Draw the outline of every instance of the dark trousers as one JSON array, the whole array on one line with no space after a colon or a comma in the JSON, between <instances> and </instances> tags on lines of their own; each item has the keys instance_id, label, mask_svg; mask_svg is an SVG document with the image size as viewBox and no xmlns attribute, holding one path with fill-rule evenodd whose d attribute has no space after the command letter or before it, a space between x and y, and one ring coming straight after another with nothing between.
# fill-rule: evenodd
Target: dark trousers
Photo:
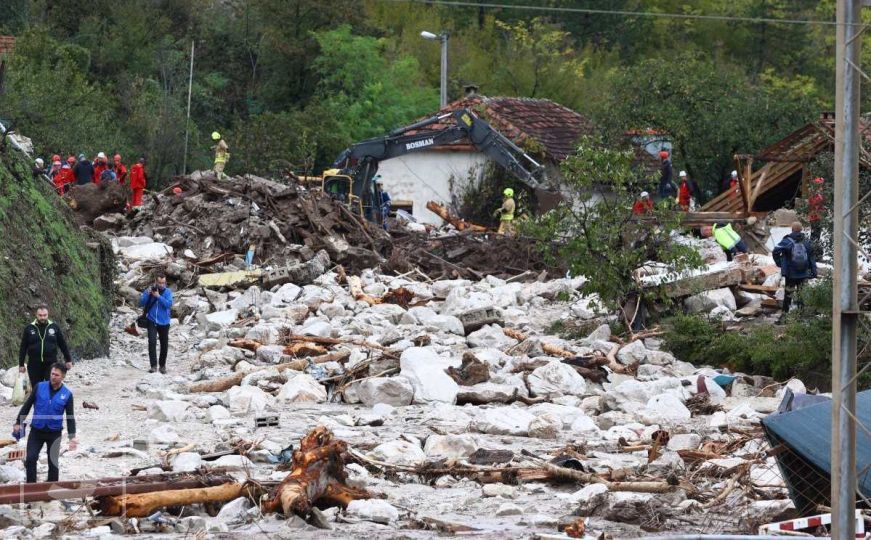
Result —
<instances>
[{"instance_id":1,"label":"dark trousers","mask_svg":"<svg viewBox=\"0 0 871 540\"><path fill-rule=\"evenodd\" d=\"M783 306L783 313L788 313L790 309L792 301L792 297L803 285L806 279L804 278L785 278L785 284Z\"/></svg>"},{"instance_id":2,"label":"dark trousers","mask_svg":"<svg viewBox=\"0 0 871 540\"><path fill-rule=\"evenodd\" d=\"M59 453L61 441L62 431L51 431L35 429L31 429L27 443L25 465L27 483L35 483L37 480L37 463L44 444L48 449L48 482L57 481L59 477Z\"/></svg>"},{"instance_id":3,"label":"dark trousers","mask_svg":"<svg viewBox=\"0 0 871 540\"><path fill-rule=\"evenodd\" d=\"M39 382L48 381L50 377L50 373L53 362L42 362L28 359L27 370L31 386L34 390Z\"/></svg>"},{"instance_id":4,"label":"dark trousers","mask_svg":"<svg viewBox=\"0 0 871 540\"><path fill-rule=\"evenodd\" d=\"M168 345L169 325L157 325L151 322L148 327L147 333L148 341L148 347L150 366L153 368L158 367L157 342L159 338L160 344L159 367L165 367L168 350Z\"/></svg>"},{"instance_id":5,"label":"dark trousers","mask_svg":"<svg viewBox=\"0 0 871 540\"><path fill-rule=\"evenodd\" d=\"M725 251L727 257L727 261L732 261L734 257L737 253L748 253L748 249L746 244L742 239L737 242L735 246L730 249Z\"/></svg>"}]
</instances>

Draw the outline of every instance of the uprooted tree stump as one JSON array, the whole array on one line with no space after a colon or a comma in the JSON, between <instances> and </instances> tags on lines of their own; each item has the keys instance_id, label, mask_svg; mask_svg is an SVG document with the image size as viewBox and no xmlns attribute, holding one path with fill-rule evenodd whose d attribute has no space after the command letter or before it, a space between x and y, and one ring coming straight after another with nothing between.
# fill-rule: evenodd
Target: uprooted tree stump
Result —
<instances>
[{"instance_id":1,"label":"uprooted tree stump","mask_svg":"<svg viewBox=\"0 0 871 540\"><path fill-rule=\"evenodd\" d=\"M307 434L301 441L300 448L293 453L291 473L280 483L272 497L262 504L262 511L269 512L280 510L287 516L294 513L305 516L316 502L345 507L353 500L372 498L368 491L346 486L345 459L347 444L343 441L334 439L331 431L323 426L319 426Z\"/></svg>"},{"instance_id":2,"label":"uprooted tree stump","mask_svg":"<svg viewBox=\"0 0 871 540\"><path fill-rule=\"evenodd\" d=\"M317 502L319 506L347 506L352 500L372 498L368 491L351 487L346 484L345 464L347 443L334 438L330 430L320 425L307 434L301 441L300 448L293 453L291 471L270 497L265 498L261 506L263 512L282 511L287 517L293 513L305 516ZM166 489L145 493L99 497L98 502L103 516L147 517L160 508L209 503L224 503L240 497L246 496L255 501L261 500L265 490L255 482L242 483L228 482L217 486L178 490Z\"/></svg>"}]
</instances>

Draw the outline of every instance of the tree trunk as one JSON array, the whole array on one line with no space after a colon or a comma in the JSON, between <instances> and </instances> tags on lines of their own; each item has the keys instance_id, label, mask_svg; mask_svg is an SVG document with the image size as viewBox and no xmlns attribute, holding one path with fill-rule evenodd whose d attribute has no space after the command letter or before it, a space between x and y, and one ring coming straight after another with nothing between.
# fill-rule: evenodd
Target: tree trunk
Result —
<instances>
[{"instance_id":1,"label":"tree trunk","mask_svg":"<svg viewBox=\"0 0 871 540\"><path fill-rule=\"evenodd\" d=\"M223 503L246 495L254 497L256 488L237 483L228 483L219 486L189 489L165 491L128 495L111 496L100 499L100 505L103 516L147 517L157 510L164 507L188 505L202 503Z\"/></svg>"},{"instance_id":2,"label":"tree trunk","mask_svg":"<svg viewBox=\"0 0 871 540\"><path fill-rule=\"evenodd\" d=\"M308 359L300 359L289 362L270 366L262 370L258 370L236 373L232 375L218 379L196 383L188 386L189 393L210 392L222 392L240 384L246 376L257 371L264 371L273 367L280 372L289 369L297 371L303 371L308 364ZM335 351L310 359L315 364L320 364L333 361L339 362L348 358L350 355L350 351Z\"/></svg>"}]
</instances>

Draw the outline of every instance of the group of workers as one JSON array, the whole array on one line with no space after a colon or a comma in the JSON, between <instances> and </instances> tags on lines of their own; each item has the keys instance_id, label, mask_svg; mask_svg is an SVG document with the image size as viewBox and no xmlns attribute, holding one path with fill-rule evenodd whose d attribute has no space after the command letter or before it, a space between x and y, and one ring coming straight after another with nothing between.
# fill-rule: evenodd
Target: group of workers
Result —
<instances>
[{"instance_id":1,"label":"group of workers","mask_svg":"<svg viewBox=\"0 0 871 540\"><path fill-rule=\"evenodd\" d=\"M34 162L32 172L34 178L44 176L50 179L54 185L59 195L63 195L74 185L97 184L113 182L124 184L129 183L131 190L131 198L128 204L132 207L141 206L143 194L147 184L147 179L145 171L145 158L141 157L129 170L122 160L122 156L116 153L110 162L104 152L99 152L93 160L88 159L84 153L80 153L77 158L71 154L64 161L58 153L52 156L50 166L46 167L44 160L38 157Z\"/></svg>"}]
</instances>

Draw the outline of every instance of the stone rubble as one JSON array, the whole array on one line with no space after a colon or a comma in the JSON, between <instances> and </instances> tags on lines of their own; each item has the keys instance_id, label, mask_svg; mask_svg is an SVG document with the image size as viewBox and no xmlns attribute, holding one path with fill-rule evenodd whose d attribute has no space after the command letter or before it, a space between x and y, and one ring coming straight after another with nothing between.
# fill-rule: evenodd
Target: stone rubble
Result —
<instances>
[{"instance_id":1,"label":"stone rubble","mask_svg":"<svg viewBox=\"0 0 871 540\"><path fill-rule=\"evenodd\" d=\"M253 285L226 290L198 287L175 290L177 302L170 330L171 349L168 375L149 374L144 339L121 331L138 314L135 307L118 307L111 323L114 343L111 358L83 362L71 371L68 381L78 398L100 402L101 411L80 411L81 448L62 457L63 478L124 476L133 468L155 465L168 450L194 445L165 463L169 471L193 471L203 467L232 466L260 481L280 480L285 473L275 472L276 457L316 425L325 425L353 448L377 462L408 466L469 463L482 451L511 451L512 465L539 466L528 454L548 459L569 448L578 470L602 473L620 471L662 479L693 464L679 453L737 440L728 428L750 429L781 402L769 379L741 376L725 389L711 378L723 370L696 368L673 357L657 339L635 340L618 348L617 363L637 369L634 375L610 372L602 383L586 379L562 357L547 355L546 346L558 346L581 358L612 350L610 316L582 293L583 277L524 283L498 279L421 281L362 271L363 293L378 297L402 287L415 292L416 305L372 304L354 297L338 272L331 269L304 284ZM591 517L587 529L621 536L643 531L638 508L681 508L689 521L705 523L704 505L721 486L713 474L698 480L699 494L678 490L665 494L611 492L605 484L528 482L483 484L445 475L432 481L412 474L378 475L357 464L349 464L349 483L387 498L353 501L346 510L328 509L317 518L345 538L378 538L397 537L415 515L480 528L486 537L511 537L554 532L564 518ZM266 533L316 539L323 530L297 521L261 517L246 498L226 502L214 518L197 507L180 518L164 514L164 521L137 520L141 533L173 535L247 534L254 520ZM148 238L118 237L112 240L121 257L118 288L140 289L147 281L145 260L170 266L186 257ZM791 505L776 467L768 462L751 470L750 477L770 499L730 498L728 512L761 520L780 515ZM337 339L351 352L349 359L279 372L275 365L296 359L284 349L289 335ZM762 300L725 288L701 292L684 300L689 311L708 312L723 308L730 313ZM48 537L59 527L68 537L112 534L108 526L69 531L63 510L57 508L42 523L22 524L32 537ZM720 471L755 458L761 440L748 440L720 459L706 459L702 465ZM486 381L460 385L445 370L459 368L468 352L484 366ZM461 317L467 310L495 307L503 321L466 333ZM188 385L228 376L245 372L242 383L216 394L188 393ZM571 340L548 335L548 329L570 317L592 322L586 335ZM202 455L230 449L240 440L259 441L247 457L233 454L204 462ZM17 483L24 478L20 461L0 464L0 482ZM700 375L705 384L707 402L716 409L707 415L693 409ZM647 447L659 429L671 434L655 459L648 460ZM0 400L12 385L18 370L11 368L0 375ZM255 427L255 417L277 415L279 426ZM142 454L127 453L139 437L150 443ZM240 338L259 342L256 352L233 345ZM503 332L508 327L532 337L521 343ZM794 392L808 392L800 380L785 385ZM643 445L643 450L622 452L622 446ZM712 249L707 251L712 263L723 265ZM110 451L123 453L123 458L100 457ZM391 350L393 357L381 355L379 347Z\"/></svg>"}]
</instances>

